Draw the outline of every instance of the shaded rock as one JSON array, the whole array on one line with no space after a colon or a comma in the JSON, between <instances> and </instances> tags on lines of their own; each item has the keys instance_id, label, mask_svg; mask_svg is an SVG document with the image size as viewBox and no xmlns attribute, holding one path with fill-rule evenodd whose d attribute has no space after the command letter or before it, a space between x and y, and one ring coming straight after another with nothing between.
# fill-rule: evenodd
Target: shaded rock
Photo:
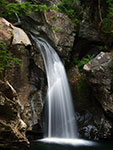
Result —
<instances>
[{"instance_id":1,"label":"shaded rock","mask_svg":"<svg viewBox=\"0 0 113 150\"><path fill-rule=\"evenodd\" d=\"M77 33L76 36L74 44L72 53L72 57L74 56L75 59L82 59L82 58L87 56L88 55L97 55L100 51L108 52L112 49L113 45L112 39L112 35L108 30L110 29L104 29L106 25L105 24L104 19L107 18L107 14L108 15L106 11L103 11L109 9L107 3L106 5L106 1L103 1L103 3L97 0L89 1L90 0L86 0L84 1L80 1L78 8L79 6L81 11L77 12L77 16L79 20L79 26L77 31L75 32Z\"/></svg>"},{"instance_id":2,"label":"shaded rock","mask_svg":"<svg viewBox=\"0 0 113 150\"><path fill-rule=\"evenodd\" d=\"M45 4L51 6L56 6L62 1L60 0L31 0L33 3L38 4Z\"/></svg>"},{"instance_id":3,"label":"shaded rock","mask_svg":"<svg viewBox=\"0 0 113 150\"><path fill-rule=\"evenodd\" d=\"M105 4L104 1L101 5L101 7L99 3L99 1L95 0L91 1L87 0L85 1L81 1L80 5L81 9L82 18L80 22L79 37L84 38L90 41L102 41L104 39L103 35L101 31L101 25L102 21L101 19L99 7L100 6L101 11L101 12L104 17L105 13L104 9L106 8L104 4Z\"/></svg>"},{"instance_id":4,"label":"shaded rock","mask_svg":"<svg viewBox=\"0 0 113 150\"><path fill-rule=\"evenodd\" d=\"M41 88L43 89L45 85L45 81L44 77L45 77L43 72L38 66L39 62L37 58L35 62L34 56L32 59L31 56L29 53L28 49L26 49L24 45L14 45L11 50L14 56L21 58L21 66L16 65L15 67L11 69L7 69L5 73L5 78L10 81L16 90L17 90L19 98L23 107L24 107L23 114L22 112L23 119L27 125L27 130L32 130L33 126L35 125L34 122L33 117L34 119L34 109L32 106L31 102L32 96L33 96L39 91L40 93ZM40 97L38 97L39 99L34 102L37 102L38 100L41 101ZM38 116L39 117L37 113L37 118L39 124ZM36 61L37 63L37 64L35 63ZM15 50L16 48L16 52Z\"/></svg>"},{"instance_id":5,"label":"shaded rock","mask_svg":"<svg viewBox=\"0 0 113 150\"><path fill-rule=\"evenodd\" d=\"M95 96L102 106L105 112L111 117L113 117L113 97L112 90L113 74L112 76L113 70L112 71L113 61L113 57L111 53L107 53L101 52L100 54L91 61L88 64L84 65L84 69L86 73L87 77L87 79L93 91L93 95Z\"/></svg>"},{"instance_id":6,"label":"shaded rock","mask_svg":"<svg viewBox=\"0 0 113 150\"><path fill-rule=\"evenodd\" d=\"M50 6L56 6L62 1L60 0L46 0L49 4L50 2Z\"/></svg>"},{"instance_id":7,"label":"shaded rock","mask_svg":"<svg viewBox=\"0 0 113 150\"><path fill-rule=\"evenodd\" d=\"M76 116L78 127L78 132L79 130L80 137L88 139L94 139L96 140L108 138L108 139L111 138L112 134L112 122L106 117L102 108L98 101L96 100L93 92L92 92L91 88L88 83L87 78L83 73L80 73L77 67L78 66L74 66L70 68L68 72L68 77L70 82L73 99L73 101L75 106Z\"/></svg>"},{"instance_id":8,"label":"shaded rock","mask_svg":"<svg viewBox=\"0 0 113 150\"><path fill-rule=\"evenodd\" d=\"M99 32L97 32L97 31L93 26L93 25L87 22L83 22L83 24L82 22L80 26L79 37L81 37L87 39L89 39L89 41L101 41Z\"/></svg>"},{"instance_id":9,"label":"shaded rock","mask_svg":"<svg viewBox=\"0 0 113 150\"><path fill-rule=\"evenodd\" d=\"M22 119L21 113L23 110L20 104L20 101L16 92L9 83L10 82L6 82L0 81L0 115L0 146L3 145L3 147L10 145L13 145L15 143L29 143L27 139L25 134L27 126L23 120Z\"/></svg>"},{"instance_id":10,"label":"shaded rock","mask_svg":"<svg viewBox=\"0 0 113 150\"><path fill-rule=\"evenodd\" d=\"M73 36L74 30L74 25L70 19L64 14L54 10L49 10L51 11L48 11L44 13L45 17L46 24L44 29L43 27L44 32L48 35L48 36L54 43L61 55L68 56L73 46L74 40L74 34Z\"/></svg>"}]
</instances>

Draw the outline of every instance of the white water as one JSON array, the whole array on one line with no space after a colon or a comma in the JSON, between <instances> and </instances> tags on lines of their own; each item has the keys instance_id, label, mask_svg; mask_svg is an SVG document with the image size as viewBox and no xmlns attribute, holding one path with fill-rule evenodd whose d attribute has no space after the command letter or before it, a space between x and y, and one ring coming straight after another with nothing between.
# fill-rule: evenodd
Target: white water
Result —
<instances>
[{"instance_id":1,"label":"white water","mask_svg":"<svg viewBox=\"0 0 113 150\"><path fill-rule=\"evenodd\" d=\"M72 101L71 95L67 79L64 67L59 57L55 51L47 42L47 41L41 38L38 38L38 39L32 36L33 39L36 43L41 52L43 57L46 70L48 83L48 91L47 95L48 105L48 121L47 125L48 129L47 137L50 139L55 138L77 138L77 130L74 111Z\"/></svg>"},{"instance_id":2,"label":"white water","mask_svg":"<svg viewBox=\"0 0 113 150\"><path fill-rule=\"evenodd\" d=\"M83 146L84 145L88 146L97 145L97 143L95 142L90 141L81 139L75 139L61 138L43 138L45 139L38 140L38 141L46 143L54 143L63 145L67 144L65 145L71 145L75 146L82 145Z\"/></svg>"},{"instance_id":3,"label":"white water","mask_svg":"<svg viewBox=\"0 0 113 150\"><path fill-rule=\"evenodd\" d=\"M20 18L17 13L15 13L16 17L17 17L18 23L22 23L21 22Z\"/></svg>"}]
</instances>

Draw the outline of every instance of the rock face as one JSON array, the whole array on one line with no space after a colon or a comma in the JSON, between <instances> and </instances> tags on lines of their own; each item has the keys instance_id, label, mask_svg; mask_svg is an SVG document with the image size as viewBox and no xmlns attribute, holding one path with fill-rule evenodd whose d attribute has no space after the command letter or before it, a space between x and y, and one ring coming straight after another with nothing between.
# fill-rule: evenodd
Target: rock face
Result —
<instances>
[{"instance_id":1,"label":"rock face","mask_svg":"<svg viewBox=\"0 0 113 150\"><path fill-rule=\"evenodd\" d=\"M93 93L102 106L104 110L109 116L113 118L113 95L112 91L113 87L113 72L112 68L113 64L113 58L112 53L107 53L101 52L99 55L83 67L86 73L88 81L91 87L92 87Z\"/></svg>"},{"instance_id":2,"label":"rock face","mask_svg":"<svg viewBox=\"0 0 113 150\"><path fill-rule=\"evenodd\" d=\"M21 123L25 124L26 124L26 130L24 131L32 131L35 125L35 132L40 131L36 128L41 128L41 115L43 107L42 108L43 103L42 101L43 93L43 89L45 85L45 75L42 69L43 63L42 59L39 54L36 53L35 50L31 49L31 43L28 37L25 32L21 29L14 26L3 18L0 18L0 40L4 42L7 46L9 51L11 52L13 57L16 57L21 59L21 65L15 65L15 67L6 69L5 72L4 78L11 83L12 87L17 91L18 97L21 104L22 109L21 116ZM19 120L19 116L17 117L17 123L15 120L15 126L17 126L16 123L20 124ZM23 130L22 132L20 128L20 136L23 134ZM9 126L13 125L12 124L12 120L10 123L9 121ZM8 107L10 106L10 102L13 103L9 100ZM19 114L18 109L13 110L18 112ZM16 134L16 128L15 130L14 134ZM18 140L20 137L16 140L19 142L19 140ZM10 109L14 108L12 106ZM27 137L25 140L27 141ZM15 107L16 103L14 106ZM10 117L9 120L11 119ZM9 132L10 133L11 129Z\"/></svg>"},{"instance_id":3,"label":"rock face","mask_svg":"<svg viewBox=\"0 0 113 150\"><path fill-rule=\"evenodd\" d=\"M22 109L20 101L16 92L10 84L6 81L7 82L0 81L0 147L6 147L10 145L12 145L16 143L29 143L26 137L25 133L27 126L23 120L22 119L22 113L23 109ZM4 145L6 146L3 146Z\"/></svg>"},{"instance_id":4,"label":"rock face","mask_svg":"<svg viewBox=\"0 0 113 150\"><path fill-rule=\"evenodd\" d=\"M104 112L101 106L95 97L95 93L92 90L94 88L92 84L92 89L88 83L88 77L86 76L82 73L80 73L77 67L78 66L71 67L68 73L68 77L70 82L71 88L72 93L75 106L76 116L77 121L78 125L78 130L81 138L94 139L96 140L108 138L108 139L111 138L112 134L112 122L104 114ZM101 92L100 94L102 94Z\"/></svg>"},{"instance_id":5,"label":"rock face","mask_svg":"<svg viewBox=\"0 0 113 150\"><path fill-rule=\"evenodd\" d=\"M74 24L69 17L64 14L59 12L60 11L54 10L48 10L43 13L33 14L31 15L23 21L23 26L25 29L25 30L29 31L35 35L43 37L49 41L52 45L54 47L55 47L58 52L62 57L66 58L70 57L70 53L72 49L74 41L74 35L75 37L74 30Z\"/></svg>"},{"instance_id":6,"label":"rock face","mask_svg":"<svg viewBox=\"0 0 113 150\"><path fill-rule=\"evenodd\" d=\"M14 57L19 57L22 61L21 66L15 65L15 67L5 70L5 79L9 81L16 91L18 96L14 96L8 97L4 95L1 87L0 106L0 111L3 116L2 111L7 107L11 114L8 118L2 117L0 121L1 130L0 131L5 129L7 132L13 134L14 142L28 142L25 135L25 130L31 134L33 128L35 135L42 127L42 113L44 108L44 104L43 100L46 92L46 84L45 70L43 65L43 61L41 56L39 50L33 49L31 45L31 41L22 29L16 27L2 18L0 18L0 40L4 42L8 46L8 50L12 53ZM90 55L97 53L97 46L102 45L106 38L103 37L103 34L100 34L100 21L97 1L91 1L87 0L79 3L78 4L81 10L80 19L81 17L80 23L77 29L75 29L74 24L69 17L62 13L55 10L49 10L42 13L34 14L24 18L22 22L22 27L27 31L25 32L30 32L36 36L42 37L49 41L51 45L55 48L59 55L64 59L73 58L73 60L80 59L90 53ZM78 70L71 68L72 76L69 77L72 88L73 95L75 102L77 114L76 115L79 126L79 131L82 136L86 138L91 139L109 138L111 135L112 126L112 122L104 116L104 110L110 118L113 118L113 108L112 91L113 87L112 80L112 55L103 53L100 54L100 55L88 64L83 67L86 73L86 78L82 77ZM30 0L35 4L46 4L50 6L55 6L62 0ZM18 2L23 2L26 0L15 0ZM2 137L0 133L0 139L3 139L3 135ZM96 103L95 96L98 101ZM5 144L9 141L4 141ZM87 79L89 84L87 84ZM99 103L101 104L99 107Z\"/></svg>"},{"instance_id":7,"label":"rock face","mask_svg":"<svg viewBox=\"0 0 113 150\"><path fill-rule=\"evenodd\" d=\"M57 48L57 49L61 55L66 56L68 56L70 52L72 49L74 41L74 25L70 19L69 20L68 16L64 15L64 14L54 10L50 10L50 11L44 13L45 17L46 24L45 27L44 31L48 36L54 43Z\"/></svg>"},{"instance_id":8,"label":"rock face","mask_svg":"<svg viewBox=\"0 0 113 150\"><path fill-rule=\"evenodd\" d=\"M1 18L0 19L0 27L1 25L0 31L2 32L3 30L4 35L1 34L0 39L2 41L8 46L10 47L9 50L10 51L11 51L14 57L17 57L22 59L22 63L21 67L17 65L14 67L16 68L8 69L5 71L5 78L11 83L18 93L19 96L23 103L24 98L21 98L21 96L23 93L24 90L24 96L26 95L25 93L25 89L29 90L26 88L24 88L25 84L28 88L27 84L28 78L28 70L29 62L28 58L29 54L28 50L25 48L24 44L31 44L27 36L24 31L20 29L15 27L7 21L5 19ZM27 38L26 40L22 39L19 35ZM20 91L21 85L23 88L21 93ZM25 105L31 105L29 103ZM8 32L8 36L7 34Z\"/></svg>"},{"instance_id":9,"label":"rock face","mask_svg":"<svg viewBox=\"0 0 113 150\"><path fill-rule=\"evenodd\" d=\"M107 13L103 10L108 9L108 5L104 2L100 4L98 0L88 1L90 0L86 0L84 1L80 1L78 8L79 8L78 15L79 20L79 24L77 32L73 49L72 53L72 57L73 57L76 59L81 59L89 54L90 55L96 55L100 53L100 50L106 52L106 51L110 51L112 47L112 34L107 33L104 29L105 24L104 23L104 18L106 18ZM99 50L99 47L102 47L102 49L100 48Z\"/></svg>"}]
</instances>

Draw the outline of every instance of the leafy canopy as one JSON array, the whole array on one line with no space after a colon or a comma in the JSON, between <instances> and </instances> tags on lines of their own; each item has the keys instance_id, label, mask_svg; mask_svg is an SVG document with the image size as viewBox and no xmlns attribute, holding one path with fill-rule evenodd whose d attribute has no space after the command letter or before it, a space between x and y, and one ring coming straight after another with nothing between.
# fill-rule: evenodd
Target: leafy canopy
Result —
<instances>
[{"instance_id":1,"label":"leafy canopy","mask_svg":"<svg viewBox=\"0 0 113 150\"><path fill-rule=\"evenodd\" d=\"M77 17L79 14L80 9L79 9L78 5L80 2L80 0L62 0L60 4L58 6L59 9L63 12L75 20L73 21L77 23L80 21L78 21L78 17Z\"/></svg>"},{"instance_id":2,"label":"leafy canopy","mask_svg":"<svg viewBox=\"0 0 113 150\"><path fill-rule=\"evenodd\" d=\"M18 16L27 15L28 15L33 12L41 12L47 10L53 9L54 10L59 10L57 9L59 8L45 5L40 5L34 4L30 2L27 2L27 1L23 3L10 2L6 0L0 0L0 16L3 17L8 17L15 14L15 13L18 14L20 15Z\"/></svg>"}]
</instances>

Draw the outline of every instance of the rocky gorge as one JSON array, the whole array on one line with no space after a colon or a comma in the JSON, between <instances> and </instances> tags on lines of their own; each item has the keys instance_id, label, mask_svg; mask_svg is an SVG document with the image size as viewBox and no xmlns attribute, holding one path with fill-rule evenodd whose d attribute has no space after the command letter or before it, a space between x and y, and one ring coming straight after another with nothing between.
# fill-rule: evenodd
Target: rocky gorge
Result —
<instances>
[{"instance_id":1,"label":"rocky gorge","mask_svg":"<svg viewBox=\"0 0 113 150\"><path fill-rule=\"evenodd\" d=\"M100 31L101 25L98 3L99 2L95 0L91 2L87 0L88 1L76 3L79 12L80 22L78 23L74 22L73 19L66 14L57 10L50 10L35 14L33 13L27 16L21 17L21 23L12 23L6 18L0 17L0 41L3 41L7 46L8 51L10 51L13 57L21 59L21 65L15 64L14 68L6 68L0 82L0 148L5 149L12 150L17 148L19 144L28 149L31 141L35 139L43 137L43 127L45 99L47 90L47 82L43 59L40 53L30 35L32 34L38 37L42 37L48 41L55 49L65 65L72 93L76 114L75 114L77 121L79 133L80 137L93 140L107 140L113 138L113 97L112 93L113 85L113 72L112 35L106 34ZM94 55L91 61L90 61L84 65L82 72L79 69L79 67L75 60L79 60L79 64L83 58L88 58L89 55ZM45 4L49 6L57 6L60 2L60 0L50 1L39 1L31 0L35 4ZM103 9L108 6L104 3L101 7L101 13L105 16Z\"/></svg>"}]
</instances>

